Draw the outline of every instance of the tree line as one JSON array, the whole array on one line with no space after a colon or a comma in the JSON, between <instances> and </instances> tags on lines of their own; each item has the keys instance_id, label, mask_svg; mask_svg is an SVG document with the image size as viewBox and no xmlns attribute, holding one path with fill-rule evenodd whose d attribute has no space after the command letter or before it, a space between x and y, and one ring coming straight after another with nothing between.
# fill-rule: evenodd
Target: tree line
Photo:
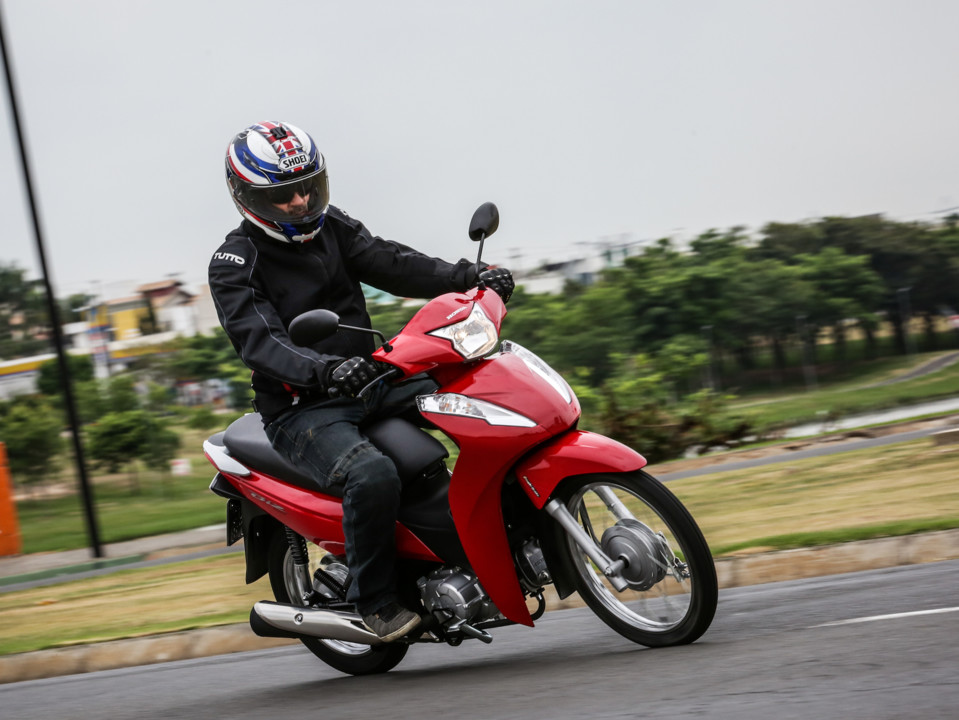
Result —
<instances>
[{"instance_id":1,"label":"tree line","mask_svg":"<svg viewBox=\"0 0 959 720\"><path fill-rule=\"evenodd\" d=\"M535 351L571 380L584 406L585 423L648 453L652 461L674 457L694 447L731 446L774 429L757 428L728 410L728 391L742 392L758 384L777 386L801 378L805 369L826 373L885 355L953 347L959 344L959 332L938 333L936 320L959 309L959 233L954 216L941 225L899 222L878 215L852 218L830 217L802 223L769 223L754 237L741 228L704 232L683 249L667 238L657 241L618 267L609 268L589 287L568 282L560 295L533 295L516 290L501 334ZM397 304L374 310L374 325L396 331L415 311ZM905 319L923 330L917 339L907 333ZM855 330L864 338L851 350L848 336Z\"/></svg>"},{"instance_id":2,"label":"tree line","mask_svg":"<svg viewBox=\"0 0 959 720\"><path fill-rule=\"evenodd\" d=\"M604 272L588 287L569 282L559 295L535 295L516 290L501 334L537 352L570 380L584 408L584 424L639 448L653 461L677 456L693 448L732 446L764 432L728 410L728 394L756 383L786 382L808 364L824 372L826 363L841 367L887 354L956 346L959 334L937 334L936 319L959 309L959 232L955 216L940 225L898 222L878 215L854 218L832 217L801 223L769 223L754 237L741 228L705 232L684 248L665 238ZM249 411L249 375L222 331L172 342L161 355L139 359L128 375L100 382L84 369L75 377L79 405L97 463L114 470L121 458L140 457L151 464L161 460L146 438L164 434L144 418L167 415L177 383L217 378L230 381L230 407ZM59 389L55 362L41 372L40 397L0 405L0 440L61 425L63 421L39 422L37 408L57 406ZM0 265L0 342L15 343L10 320L18 310L32 312L31 322L42 322L42 305L20 271ZM370 306L373 326L391 336L418 310L398 301ZM31 472L44 474L43 457L53 453L35 437L22 440L23 452L37 460ZM917 339L907 333L906 318L922 328ZM848 339L853 329L864 337L852 350ZM84 300L75 296L63 305L68 312ZM166 454L176 450L168 436Z\"/></svg>"},{"instance_id":3,"label":"tree line","mask_svg":"<svg viewBox=\"0 0 959 720\"><path fill-rule=\"evenodd\" d=\"M145 467L164 478L182 442L176 428L185 427L205 430L227 422L207 407L192 408L177 406L176 389L179 384L215 378L230 380L231 395L228 404L243 409L249 407L249 374L238 359L222 331L211 334L179 339L169 344L162 353L146 356L134 361L128 370L102 379L95 378L93 361L90 356L68 355L68 361L86 455L95 469L108 473L126 471L131 492L140 493L140 468ZM36 393L0 402L0 438L7 446L9 462L15 481L22 485L40 485L60 469L67 446L63 437L65 423L59 366L55 359L41 364L38 375Z\"/></svg>"}]
</instances>

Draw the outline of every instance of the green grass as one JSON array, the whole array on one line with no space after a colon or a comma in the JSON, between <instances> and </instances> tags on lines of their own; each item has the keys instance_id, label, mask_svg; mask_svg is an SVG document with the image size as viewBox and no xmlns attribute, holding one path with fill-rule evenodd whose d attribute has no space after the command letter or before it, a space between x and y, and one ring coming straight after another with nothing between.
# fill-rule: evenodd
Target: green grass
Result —
<instances>
[{"instance_id":1,"label":"green grass","mask_svg":"<svg viewBox=\"0 0 959 720\"><path fill-rule=\"evenodd\" d=\"M142 490L134 495L124 481L97 483L93 489L100 540L105 544L146 536L181 531L225 521L225 503L207 490L213 471L206 477L191 477L162 480L141 478ZM56 498L20 501L17 505L24 553L66 550L86 547L90 544L83 505L78 495L70 494Z\"/></svg>"},{"instance_id":2,"label":"green grass","mask_svg":"<svg viewBox=\"0 0 959 720\"><path fill-rule=\"evenodd\" d=\"M787 426L910 405L959 395L959 362L929 375L880 387L865 387L891 376L889 364L880 370L851 379L828 384L821 384L818 390L756 396L732 403L731 407L751 419L757 428L774 428ZM897 365L896 369L900 371L931 359L939 355L919 356L916 362L908 365Z\"/></svg>"},{"instance_id":3,"label":"green grass","mask_svg":"<svg viewBox=\"0 0 959 720\"><path fill-rule=\"evenodd\" d=\"M882 523L860 527L844 527L813 532L799 532L755 538L711 548L715 556L729 555L758 548L773 550L783 550L830 545L889 537L897 537L959 528L959 514L950 517L929 518Z\"/></svg>"}]
</instances>

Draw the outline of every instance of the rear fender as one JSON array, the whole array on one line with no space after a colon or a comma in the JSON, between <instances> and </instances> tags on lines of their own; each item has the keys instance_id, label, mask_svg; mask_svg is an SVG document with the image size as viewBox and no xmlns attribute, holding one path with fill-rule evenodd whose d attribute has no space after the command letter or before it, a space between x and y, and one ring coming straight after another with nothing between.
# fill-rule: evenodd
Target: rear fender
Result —
<instances>
[{"instance_id":1,"label":"rear fender","mask_svg":"<svg viewBox=\"0 0 959 720\"><path fill-rule=\"evenodd\" d=\"M246 563L246 583L250 584L264 576L268 571L268 553L274 533L283 532L283 527L281 523L249 501L244 500L242 513L244 536L244 547Z\"/></svg>"},{"instance_id":2,"label":"rear fender","mask_svg":"<svg viewBox=\"0 0 959 720\"><path fill-rule=\"evenodd\" d=\"M211 491L227 500L227 546L232 545L240 539L244 539L244 550L246 565L246 583L250 584L264 576L268 570L268 552L274 533L282 530L282 524L243 495L228 478L221 473L217 473L210 486Z\"/></svg>"},{"instance_id":3,"label":"rear fender","mask_svg":"<svg viewBox=\"0 0 959 720\"><path fill-rule=\"evenodd\" d=\"M621 473L634 472L644 467L648 463L644 457L627 446L601 435L584 431L573 430L566 433L539 448L516 465L515 472L521 486L535 507L542 509L561 482L569 476L599 473Z\"/></svg>"}]
</instances>

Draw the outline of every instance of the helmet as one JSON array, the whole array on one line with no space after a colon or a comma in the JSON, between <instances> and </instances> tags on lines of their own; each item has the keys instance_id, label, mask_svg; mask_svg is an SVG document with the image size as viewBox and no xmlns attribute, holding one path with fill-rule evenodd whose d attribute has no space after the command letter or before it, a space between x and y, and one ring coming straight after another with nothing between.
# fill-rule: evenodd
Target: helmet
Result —
<instances>
[{"instance_id":1,"label":"helmet","mask_svg":"<svg viewBox=\"0 0 959 720\"><path fill-rule=\"evenodd\" d=\"M329 187L324 157L317 149L311 137L297 127L282 122L262 122L248 127L235 136L227 148L226 159L226 176L234 202L242 215L273 238L289 242L307 242L316 235L323 223L329 204ZM296 193L307 199L306 205L299 204L293 211L287 206Z\"/></svg>"}]
</instances>

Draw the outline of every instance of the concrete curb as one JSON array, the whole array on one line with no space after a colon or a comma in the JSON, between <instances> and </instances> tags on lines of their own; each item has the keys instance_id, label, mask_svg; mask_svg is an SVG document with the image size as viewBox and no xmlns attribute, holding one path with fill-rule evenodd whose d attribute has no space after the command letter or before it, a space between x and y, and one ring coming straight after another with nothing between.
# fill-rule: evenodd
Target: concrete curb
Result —
<instances>
[{"instance_id":1,"label":"concrete curb","mask_svg":"<svg viewBox=\"0 0 959 720\"><path fill-rule=\"evenodd\" d=\"M299 641L261 638L254 635L247 624L236 624L203 629L11 655L0 657L0 684L240 652L294 644ZM829 546L720 558L716 563L720 587L724 589L742 586L955 559L959 558L959 529L893 538L886 538ZM580 607L584 604L576 594L561 601L553 594L546 593L547 606L552 610Z\"/></svg>"}]
</instances>

